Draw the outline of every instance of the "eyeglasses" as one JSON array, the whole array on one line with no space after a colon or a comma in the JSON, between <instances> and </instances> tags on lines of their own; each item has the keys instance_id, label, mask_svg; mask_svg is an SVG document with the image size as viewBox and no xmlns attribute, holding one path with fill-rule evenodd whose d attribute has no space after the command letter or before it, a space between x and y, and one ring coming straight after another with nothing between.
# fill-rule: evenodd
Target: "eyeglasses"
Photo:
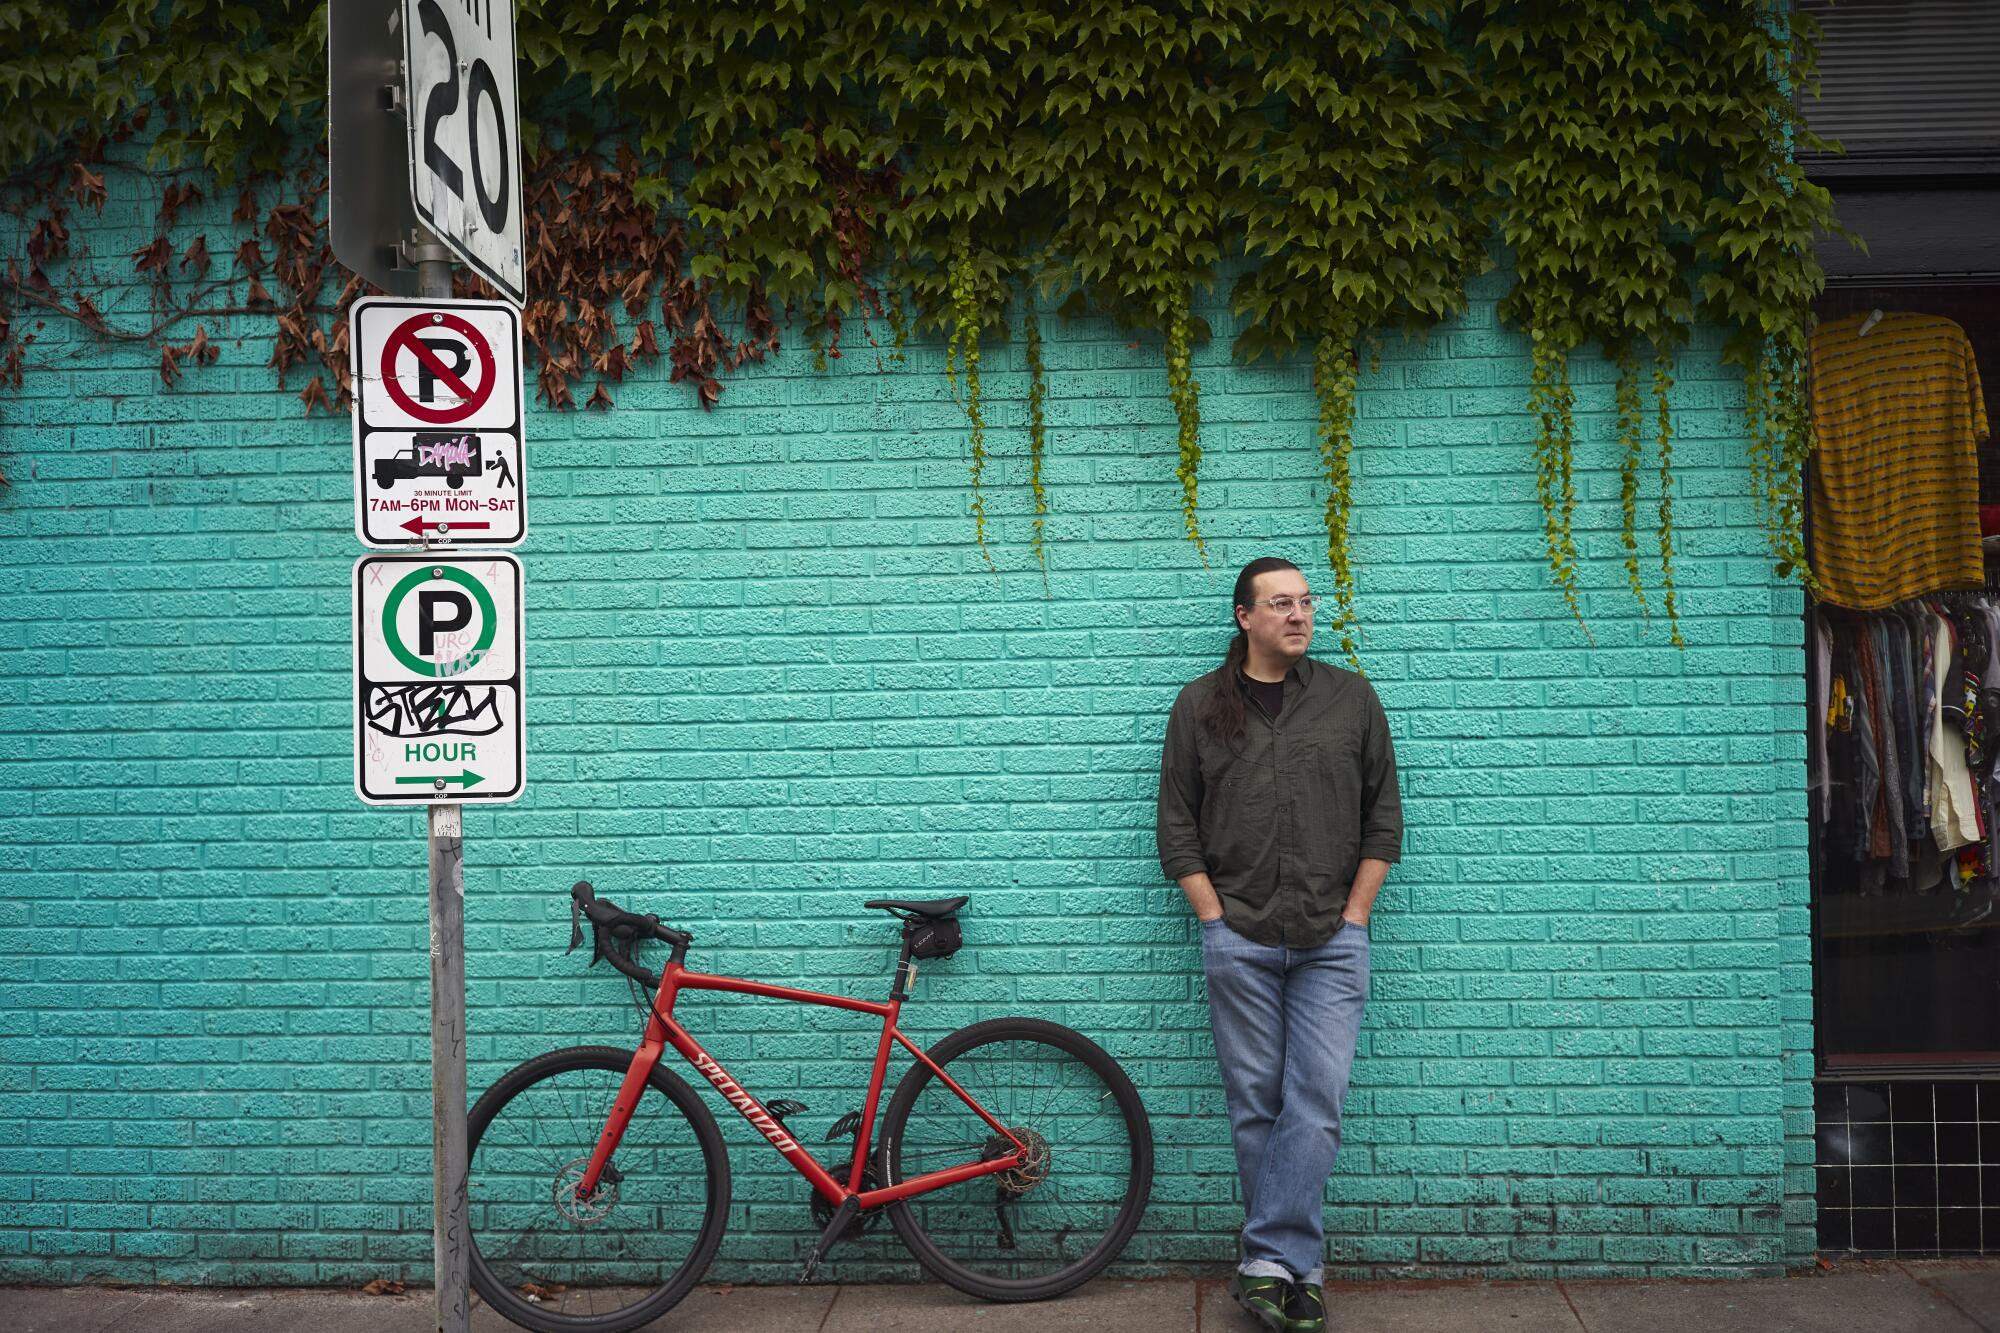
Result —
<instances>
[{"instance_id":1,"label":"eyeglasses","mask_svg":"<svg viewBox=\"0 0 2000 1333\"><path fill-rule=\"evenodd\" d=\"M1282 596L1271 598L1253 600L1252 605L1268 606L1272 610L1282 616L1288 616L1296 609L1302 611L1309 616L1313 615L1321 599L1316 596L1309 594L1301 597Z\"/></svg>"}]
</instances>

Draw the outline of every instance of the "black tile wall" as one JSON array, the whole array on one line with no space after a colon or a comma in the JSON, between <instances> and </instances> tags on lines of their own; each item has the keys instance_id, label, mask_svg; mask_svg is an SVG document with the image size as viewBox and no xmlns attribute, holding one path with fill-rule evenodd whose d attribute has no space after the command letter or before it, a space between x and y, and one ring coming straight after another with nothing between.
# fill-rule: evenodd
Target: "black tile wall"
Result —
<instances>
[{"instance_id":1,"label":"black tile wall","mask_svg":"<svg viewBox=\"0 0 2000 1333\"><path fill-rule=\"evenodd\" d=\"M2000 1254L2000 1080L1947 1082L1827 1083L1815 1087L1819 1244L1826 1251L1920 1256Z\"/></svg>"}]
</instances>

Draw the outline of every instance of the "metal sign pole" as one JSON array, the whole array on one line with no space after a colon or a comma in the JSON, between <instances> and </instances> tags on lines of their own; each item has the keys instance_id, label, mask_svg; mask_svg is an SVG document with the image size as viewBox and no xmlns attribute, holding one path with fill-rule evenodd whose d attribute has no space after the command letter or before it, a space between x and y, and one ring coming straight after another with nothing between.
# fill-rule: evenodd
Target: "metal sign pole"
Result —
<instances>
[{"instance_id":1,"label":"metal sign pole","mask_svg":"<svg viewBox=\"0 0 2000 1333\"><path fill-rule=\"evenodd\" d=\"M437 1333L469 1333L469 1226L465 1020L464 903L462 813L456 803L438 802L428 805L428 834L433 1148L434 1271ZM410 256L417 261L419 296L448 300L451 295L451 266L446 248L421 232Z\"/></svg>"}]
</instances>

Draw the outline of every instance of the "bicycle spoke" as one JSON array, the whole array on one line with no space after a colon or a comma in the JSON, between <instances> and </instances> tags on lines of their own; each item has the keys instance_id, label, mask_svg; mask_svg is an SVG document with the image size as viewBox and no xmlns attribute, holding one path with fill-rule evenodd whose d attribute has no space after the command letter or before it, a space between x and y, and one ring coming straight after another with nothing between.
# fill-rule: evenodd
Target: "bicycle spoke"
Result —
<instances>
[{"instance_id":1,"label":"bicycle spoke","mask_svg":"<svg viewBox=\"0 0 2000 1333\"><path fill-rule=\"evenodd\" d=\"M1129 1232L1136 1172L1143 1170L1126 1112L1092 1063L1036 1034L997 1039L950 1057L945 1069L970 1097L1029 1147L1029 1157L1022 1165L913 1196L900 1214L928 1247L949 1261L939 1272L965 1271L954 1283L976 1293L988 1279L1019 1286L1072 1285L1109 1258L1103 1242L1115 1231ZM904 1106L895 1153L898 1180L976 1159L994 1143L994 1130L934 1075Z\"/></svg>"},{"instance_id":2,"label":"bicycle spoke","mask_svg":"<svg viewBox=\"0 0 2000 1333\"><path fill-rule=\"evenodd\" d=\"M720 1219L709 1208L707 1151L686 1112L653 1085L645 1087L619 1147L591 1197L575 1193L626 1076L603 1054L580 1052L576 1063L529 1075L494 1107L483 1109L468 1180L475 1187L472 1226L482 1290L504 1313L516 1308L530 1319L572 1317L580 1330L596 1317L621 1319L640 1304L663 1311L700 1273L689 1268L706 1237L719 1236Z\"/></svg>"}]
</instances>

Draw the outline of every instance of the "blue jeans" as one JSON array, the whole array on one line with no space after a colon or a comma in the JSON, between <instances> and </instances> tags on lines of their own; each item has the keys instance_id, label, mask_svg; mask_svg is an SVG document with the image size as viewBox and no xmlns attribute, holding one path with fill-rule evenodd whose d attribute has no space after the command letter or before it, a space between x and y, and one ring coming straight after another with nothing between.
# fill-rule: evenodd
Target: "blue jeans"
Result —
<instances>
[{"instance_id":1,"label":"blue jeans","mask_svg":"<svg viewBox=\"0 0 2000 1333\"><path fill-rule=\"evenodd\" d=\"M1222 1073L1246 1215L1240 1272L1320 1283L1323 1268L1325 1191L1339 1148L1341 1106L1348 1086L1370 974L1368 929L1348 922L1317 949L1264 946L1238 935L1219 920L1202 925L1203 959L1212 1030Z\"/></svg>"}]
</instances>

